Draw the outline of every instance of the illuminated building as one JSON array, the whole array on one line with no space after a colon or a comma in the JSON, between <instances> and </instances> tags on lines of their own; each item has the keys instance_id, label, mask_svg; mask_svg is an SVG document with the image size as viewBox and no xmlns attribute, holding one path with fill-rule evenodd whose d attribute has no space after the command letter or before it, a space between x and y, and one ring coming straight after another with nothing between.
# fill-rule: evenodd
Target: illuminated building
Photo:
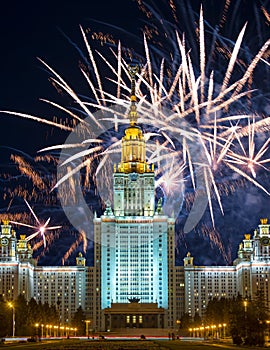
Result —
<instances>
[{"instance_id":1,"label":"illuminated building","mask_svg":"<svg viewBox=\"0 0 270 350\"><path fill-rule=\"evenodd\" d=\"M237 259L235 259L232 266L195 266L193 263L193 257L188 253L184 260L184 284L176 284L176 295L185 289L185 312L193 316L197 312L203 316L206 307L210 299L223 297L228 298L235 296L239 294L246 298L254 298L256 294L260 289L263 293L267 309L269 308L270 294L269 288L270 266L270 226L267 219L261 219L261 223L255 231L252 238L250 234L245 235L243 241L239 246Z\"/></svg>"},{"instance_id":2,"label":"illuminated building","mask_svg":"<svg viewBox=\"0 0 270 350\"><path fill-rule=\"evenodd\" d=\"M130 124L125 131L125 135L122 140L122 156L120 164L115 167L114 178L114 211L108 202L104 214L99 218L95 217L94 222L95 236L94 259L94 267L85 267L85 258L77 257L76 266L70 267L35 266L31 261L31 252L28 245L25 258L15 250L15 234L8 238L8 254L9 264L14 260L14 265L19 266L22 259L28 258L29 270L33 274L27 280L25 285L30 284L29 293L25 294L28 301L32 296L38 301L57 305L60 315L60 323L68 323L76 309L80 306L85 310L87 317L91 322L91 328L95 330L107 330L122 327L173 328L175 321L174 277L174 219L170 218L163 214L161 201L155 206L154 168L149 165L146 160L146 145L142 130L137 124L137 116L134 74L132 81L131 105L129 114ZM8 299L12 299L22 292L22 288L16 287L18 274L13 273L14 279L12 283L13 292L6 297L6 286L2 286L2 294ZM2 235L5 231L5 226L2 226ZM2 277L7 272L2 269ZM3 247L6 242L3 237Z\"/></svg>"},{"instance_id":3,"label":"illuminated building","mask_svg":"<svg viewBox=\"0 0 270 350\"><path fill-rule=\"evenodd\" d=\"M23 294L29 300L33 294L34 262L32 258L32 250L25 240L25 236L21 236L17 242L15 231L12 228L8 221L4 221L1 226L0 243L0 294L7 300L14 300L19 294Z\"/></svg>"},{"instance_id":4,"label":"illuminated building","mask_svg":"<svg viewBox=\"0 0 270 350\"><path fill-rule=\"evenodd\" d=\"M121 162L115 166L113 191L114 197L114 211L108 201L104 214L99 218L94 219L95 242L100 244L99 254L96 254L95 259L100 265L100 285L101 311L100 328L114 330L121 324L122 328L130 327L165 328L173 326L174 321L172 313L173 305L172 291L173 286L174 248L174 219L169 218L163 214L161 202L160 200L155 210L155 196L154 169L146 161L146 144L142 130L137 123L137 116L134 74L132 81L131 104L129 113L130 125L126 128L124 137L122 139L122 149ZM151 317L156 322L148 322ZM145 308L148 308L148 312L145 316Z\"/></svg>"},{"instance_id":5,"label":"illuminated building","mask_svg":"<svg viewBox=\"0 0 270 350\"><path fill-rule=\"evenodd\" d=\"M113 179L114 207L107 201L105 210L99 219L95 214L94 223L94 266L86 266L85 258L80 253L76 260L76 266L37 266L32 258L32 250L25 237L16 238L16 234L7 220L2 223L0 235L0 293L5 300L12 300L22 293L28 301L34 297L37 302L48 303L56 306L59 312L59 324L68 324L78 307L83 308L90 323L90 331L113 331L120 328L125 330L149 328L167 331L175 328L183 314L187 313L192 317L198 312L202 317L210 299L235 296L239 293L244 297L254 297L258 290L262 290L269 308L270 238L268 219L261 219L261 223L253 236L247 234L238 249L238 256L232 266L196 266L190 253L185 257L183 266L175 266L174 245L174 219L163 214L161 199L155 204L154 168L146 162L146 145L142 129L137 124L136 101L133 76L132 81L131 105L129 114L130 124L126 129L122 142L122 150L121 161L115 168Z\"/></svg>"},{"instance_id":6,"label":"illuminated building","mask_svg":"<svg viewBox=\"0 0 270 350\"><path fill-rule=\"evenodd\" d=\"M174 257L173 252L173 237L169 234L170 239L168 253L171 263L167 263L173 272L167 274L172 279L168 283L168 299L173 307L171 314L174 323L170 326L165 324L168 313L164 305L160 304L150 296L142 302L136 303L126 303L124 299L107 299L107 293L102 291L102 273L107 279L108 269L105 265L105 273L103 274L100 261L102 249L108 249L99 244L95 244L95 266L91 267L85 265L85 259L80 253L76 260L76 266L36 266L32 256L32 250L23 235L17 240L15 232L7 220L1 225L0 242L0 293L5 300L13 300L20 294L24 295L27 300L34 298L39 302L56 305L60 313L60 324L68 324L79 305L86 311L87 319L91 320L91 329L98 331L113 325L113 320L126 329L127 325L140 328L148 317L147 325L152 328L159 326L174 328L177 320L186 312L193 317L197 311L202 317L210 298L231 297L240 294L244 297L254 298L258 290L263 291L266 304L269 308L270 244L270 226L266 219L261 219L261 223L252 235L245 235L243 241L239 246L238 257L234 261L233 266L195 266L190 252L184 259L184 266L173 266ZM100 219L96 219L96 229L98 234L104 215ZM139 297L137 289L133 289L133 295L126 294L126 298ZM103 294L106 302L102 310L102 298ZM148 256L151 262L151 251ZM111 324L104 324L105 320ZM133 284L138 288L138 283Z\"/></svg>"},{"instance_id":7,"label":"illuminated building","mask_svg":"<svg viewBox=\"0 0 270 350\"><path fill-rule=\"evenodd\" d=\"M270 296L269 288L270 268L270 225L267 219L261 219L261 224L255 230L252 239L250 235L245 235L245 238L239 246L238 257L234 262L236 268L237 282L237 288L240 294L245 297L251 296L251 297L256 295L257 291L261 290L263 293L268 308L269 308Z\"/></svg>"}]
</instances>

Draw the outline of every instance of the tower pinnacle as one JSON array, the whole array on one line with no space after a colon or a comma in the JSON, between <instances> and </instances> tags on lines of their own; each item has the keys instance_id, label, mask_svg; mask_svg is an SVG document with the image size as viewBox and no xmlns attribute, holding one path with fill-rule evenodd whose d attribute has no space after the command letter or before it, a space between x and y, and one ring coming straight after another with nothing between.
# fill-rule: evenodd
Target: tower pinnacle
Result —
<instances>
[{"instance_id":1,"label":"tower pinnacle","mask_svg":"<svg viewBox=\"0 0 270 350\"><path fill-rule=\"evenodd\" d=\"M139 70L139 66L137 65L129 65L128 70L129 68L129 73L131 77L131 89L130 100L131 102L130 109L129 113L130 125L133 126L136 124L138 118L137 111L136 102L137 102L135 90L135 77Z\"/></svg>"},{"instance_id":2,"label":"tower pinnacle","mask_svg":"<svg viewBox=\"0 0 270 350\"><path fill-rule=\"evenodd\" d=\"M128 67L131 79L131 86L130 103L129 116L130 124L125 131L125 135L122 139L122 153L121 160L120 164L116 167L115 171L121 173L146 173L153 172L153 168L152 170L147 163L146 158L146 146L144 137L142 129L137 124L138 115L137 111L136 100L137 102L135 91L135 77L139 70L139 66L137 65L130 66Z\"/></svg>"}]
</instances>

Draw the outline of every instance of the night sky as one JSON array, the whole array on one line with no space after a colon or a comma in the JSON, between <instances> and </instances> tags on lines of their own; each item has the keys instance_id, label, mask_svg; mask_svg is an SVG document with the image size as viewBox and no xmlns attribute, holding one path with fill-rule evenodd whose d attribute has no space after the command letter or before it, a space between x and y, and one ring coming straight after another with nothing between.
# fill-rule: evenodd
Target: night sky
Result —
<instances>
[{"instance_id":1,"label":"night sky","mask_svg":"<svg viewBox=\"0 0 270 350\"><path fill-rule=\"evenodd\" d=\"M81 0L75 2L67 1L31 1L22 2L16 0L5 4L0 16L1 54L1 64L0 68L1 76L1 109L14 110L41 116L51 116L53 111L38 99L43 98L53 98L57 95L48 80L48 74L36 57L43 59L76 84L80 85L80 76L78 72L78 54L67 38L82 46L82 39L79 27L81 25L85 28L94 26L102 31L109 32L109 26L105 27L104 23L124 28L139 33L138 8L134 2L121 0L112 1L104 0L93 2ZM18 148L32 153L46 143L51 144L47 134L51 132L51 129L39 128L38 134L35 123L17 118L2 117L1 126L2 135L1 144L6 146ZM96 21L102 22L99 26Z\"/></svg>"},{"instance_id":2,"label":"night sky","mask_svg":"<svg viewBox=\"0 0 270 350\"><path fill-rule=\"evenodd\" d=\"M51 119L56 112L39 99L44 98L60 102L61 98L50 82L48 73L37 59L38 57L44 60L84 94L84 89L78 67L79 55L71 41L83 49L83 44L79 26L107 33L112 32L126 44L142 51L142 26L147 19L139 10L136 2L129 0L71 1L15 1L3 4L0 15L0 40L1 44L0 67L0 109L27 113L45 118ZM253 232L261 217L269 217L270 198L254 186L249 186L237 190L228 197L222 198L224 205L224 216L221 215L217 205L215 205L217 228L217 233L221 236L225 253L212 242L210 236L199 228L186 236L178 236L177 262L181 264L182 257L189 251L195 256L195 264L230 264L235 257L237 247L244 233ZM1 134L0 146L1 150L0 166L2 174L10 172L10 154L25 152L31 159L41 148L66 141L67 133L39 124L33 121L3 114L0 116ZM224 26L233 41L246 20L253 18L252 11L253 5L258 8L264 1L243 0L234 2L238 7L238 21L234 20L235 28L232 24ZM71 238L66 233L39 262L45 264L59 264L62 256L77 233L72 233ZM224 1L203 1L208 22L212 25L220 14ZM179 3L190 3L198 13L200 1L179 1ZM264 172L259 179L269 188L268 172ZM160 1L159 11L166 16L168 11L165 6L166 1ZM268 30L262 29L264 39L270 36L269 23ZM260 42L255 37L253 42L255 53ZM2 200L1 213L5 212L7 203ZM269 98L269 86L264 89L265 96ZM61 251L54 260L55 250ZM74 261L75 253L68 262ZM262 27L268 27L264 20ZM176 231L181 231L179 224ZM187 22L179 24L185 26Z\"/></svg>"}]
</instances>

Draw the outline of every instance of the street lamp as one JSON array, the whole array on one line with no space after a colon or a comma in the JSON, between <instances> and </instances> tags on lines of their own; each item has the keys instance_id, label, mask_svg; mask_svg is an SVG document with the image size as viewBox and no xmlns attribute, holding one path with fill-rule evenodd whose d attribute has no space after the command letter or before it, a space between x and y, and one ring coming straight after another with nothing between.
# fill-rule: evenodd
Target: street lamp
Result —
<instances>
[{"instance_id":1,"label":"street lamp","mask_svg":"<svg viewBox=\"0 0 270 350\"><path fill-rule=\"evenodd\" d=\"M205 326L205 331L206 329L205 333L206 331L205 335L206 333L206 339L208 339L209 335L209 329L210 327L209 326Z\"/></svg>"},{"instance_id":2,"label":"street lamp","mask_svg":"<svg viewBox=\"0 0 270 350\"><path fill-rule=\"evenodd\" d=\"M89 340L89 328L90 320L85 320L86 326L86 335L88 338Z\"/></svg>"},{"instance_id":3,"label":"street lamp","mask_svg":"<svg viewBox=\"0 0 270 350\"><path fill-rule=\"evenodd\" d=\"M39 330L38 331L39 327L39 323L37 323L35 324L36 330L35 335L38 336Z\"/></svg>"},{"instance_id":4,"label":"street lamp","mask_svg":"<svg viewBox=\"0 0 270 350\"><path fill-rule=\"evenodd\" d=\"M60 328L60 336L63 337L64 336L64 332L65 328L66 327L62 326Z\"/></svg>"},{"instance_id":5,"label":"street lamp","mask_svg":"<svg viewBox=\"0 0 270 350\"><path fill-rule=\"evenodd\" d=\"M247 301L245 299L244 304L244 308L246 314L247 311Z\"/></svg>"},{"instance_id":6,"label":"street lamp","mask_svg":"<svg viewBox=\"0 0 270 350\"><path fill-rule=\"evenodd\" d=\"M244 300L243 304L244 303L245 322L245 336L247 339L247 307L248 303L247 300Z\"/></svg>"},{"instance_id":7,"label":"street lamp","mask_svg":"<svg viewBox=\"0 0 270 350\"><path fill-rule=\"evenodd\" d=\"M212 339L216 338L215 337L215 331L214 330L216 329L216 325L211 325L212 333Z\"/></svg>"},{"instance_id":8,"label":"street lamp","mask_svg":"<svg viewBox=\"0 0 270 350\"><path fill-rule=\"evenodd\" d=\"M54 337L58 336L57 335L59 326L55 326L53 327L54 329Z\"/></svg>"},{"instance_id":9,"label":"street lamp","mask_svg":"<svg viewBox=\"0 0 270 350\"><path fill-rule=\"evenodd\" d=\"M200 336L204 338L205 338L205 330L204 326L201 326L200 329Z\"/></svg>"},{"instance_id":10,"label":"street lamp","mask_svg":"<svg viewBox=\"0 0 270 350\"><path fill-rule=\"evenodd\" d=\"M180 330L181 320L177 319L176 322L177 330L177 334L179 337Z\"/></svg>"},{"instance_id":11,"label":"street lamp","mask_svg":"<svg viewBox=\"0 0 270 350\"><path fill-rule=\"evenodd\" d=\"M226 336L226 328L227 324L225 323L223 323L223 338L227 337Z\"/></svg>"},{"instance_id":12,"label":"street lamp","mask_svg":"<svg viewBox=\"0 0 270 350\"><path fill-rule=\"evenodd\" d=\"M12 336L15 337L15 310L14 303L13 305L10 301L8 304L8 305L11 309L12 307Z\"/></svg>"}]
</instances>

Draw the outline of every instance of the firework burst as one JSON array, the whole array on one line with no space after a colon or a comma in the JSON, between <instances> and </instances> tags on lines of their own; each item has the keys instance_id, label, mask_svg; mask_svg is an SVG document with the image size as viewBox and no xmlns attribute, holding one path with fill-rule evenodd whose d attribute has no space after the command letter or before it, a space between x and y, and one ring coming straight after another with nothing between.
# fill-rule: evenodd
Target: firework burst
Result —
<instances>
[{"instance_id":1,"label":"firework burst","mask_svg":"<svg viewBox=\"0 0 270 350\"><path fill-rule=\"evenodd\" d=\"M23 227L33 228L36 232L28 236L27 236L26 240L29 241L31 240L40 234L40 237L41 235L43 242L45 248L46 246L46 237L45 235L46 231L47 231L59 229L63 226L48 226L49 222L50 222L50 218L47 219L45 223L42 224L36 215L34 211L26 200L25 201L25 202L30 211L33 216L35 220L38 225L36 226L34 226L20 222L12 221L9 222L12 223L16 225L25 226Z\"/></svg>"},{"instance_id":2,"label":"firework burst","mask_svg":"<svg viewBox=\"0 0 270 350\"><path fill-rule=\"evenodd\" d=\"M244 173L241 167L239 151L243 151L244 138L242 130L249 122L252 115L241 113L230 114L229 110L236 111L243 102L253 91L245 88L256 66L269 47L270 40L266 41L240 78L230 83L234 69L238 62L237 59L246 28L246 24L241 30L232 51L222 83L215 83L213 72L206 78L206 59L203 15L201 9L198 29L199 35L200 73L197 77L190 56L185 46L185 41L176 31L175 40L177 44L179 65L175 74L168 80L171 72L168 68L165 75L165 62L161 60L159 72L155 73L147 39L144 36L144 42L146 62L137 78L136 94L138 98L138 107L140 114L140 122L155 130L169 141L162 159L166 163L161 168L172 172L172 168L166 164L172 155L172 148L175 148L173 134L181 135L182 153L184 161L184 168L188 167L194 188L196 190L194 167L195 162L192 158L190 143L200 144L204 151L204 158L201 164L204 168L205 190L207 194L213 225L214 217L212 206L212 192L215 196L222 211L222 205L215 175L224 165L253 183L267 193L266 189L255 180L255 167L248 166L252 173L253 179ZM95 97L95 102L82 101L62 78L50 66L46 66L55 77L54 83L66 91L80 106L90 119L99 129L101 134L104 130L103 120L90 112L89 108L98 108L104 115L110 113L112 125L126 123L126 118L129 106L130 81L127 64L121 55L121 44L118 45L118 51L115 55L117 70L101 53L97 54L107 65L114 77L109 79L117 86L115 95L104 90L97 63L85 33L81 28L90 61L94 69L97 87L87 78L91 90ZM79 164L57 182L56 188L62 183L82 168L102 156L106 159L110 153L120 151L119 141L110 144L102 145L102 140L98 140L98 144L74 154L61 164L64 165L82 157L88 157L85 161ZM265 143L256 155L255 148L252 149L252 159L255 164L259 158L266 156L268 143ZM253 128L248 128L248 138L254 140L254 136L250 135L257 127L257 121L253 120ZM117 119L111 105L123 107L123 112L118 114ZM149 159L154 159L153 154L157 150L149 148ZM165 113L163 107L169 107L171 112L169 116ZM262 164L267 164L270 160L266 157L259 162ZM233 165L231 160L239 157L239 162ZM60 145L54 147L73 147L73 145ZM164 178L170 176L164 171ZM106 162L102 161L102 166L106 167ZM84 124L85 129L92 127ZM264 127L269 130L269 124ZM180 172L174 168L174 173ZM161 164L158 159L159 169ZM85 146L83 141L81 146Z\"/></svg>"},{"instance_id":3,"label":"firework burst","mask_svg":"<svg viewBox=\"0 0 270 350\"><path fill-rule=\"evenodd\" d=\"M226 21L227 13L225 9L218 29L211 30L211 25L203 19L203 12L201 8L198 21L193 20L193 34L189 29L186 35L170 24L161 32L156 24L151 28L147 25L144 29L144 56L132 54L132 59L138 59L141 63L141 71L137 74L136 95L138 100L139 122L144 125L146 138L150 140L147 152L148 161L155 164L156 186L161 187L164 194L169 198L184 192L183 200L194 204L201 193L206 195L213 227L215 226L213 202L215 198L223 214L222 194L233 192L242 179L253 184L269 195L269 191L258 180L257 171L269 171L269 139L270 119L263 114L256 114L251 100L261 98L260 91L253 89L255 70L263 65L263 72L268 68L266 63L269 52L270 40L261 35L264 41L253 56L243 43L249 25L243 25L235 42L224 37L221 33ZM89 31L80 28L88 56L88 67L81 65L80 70L89 87L89 98L82 97L48 64L40 60L50 73L53 85L70 97L75 104L75 108L69 109L53 101L42 100L68 116L70 122L53 121L27 114L8 111L1 112L29 119L68 131L80 126L81 142L56 145L42 149L42 152L54 152L60 149L65 156L59 165L65 173L52 184L51 190L58 188L68 181L71 189L75 186L73 175L83 170L84 187L95 185L98 176L104 177L104 186L111 186L108 169L112 166L112 155L119 155L120 151L119 129L126 124L129 109L130 79L128 68L127 52L130 59L130 51L117 42L116 50L110 49L108 56L92 49L88 37ZM156 11L140 1L139 6L148 17L159 19ZM170 1L173 18L176 23L180 23L177 14L177 6ZM218 62L221 55L222 69L215 70L210 64ZM217 244L224 253L220 236L216 236ZM267 10L264 6L261 13L268 22ZM24 166L20 170L26 174L30 169ZM34 172L30 172L32 181L37 181ZM192 11L183 6L185 10L195 19ZM104 81L103 69L107 72L108 78ZM110 130L106 130L106 121L112 126ZM31 236L42 234L41 228ZM203 186L198 179L200 173L203 180ZM270 103L265 98L263 106ZM107 90L107 81L112 85ZM248 53L246 61L243 52ZM93 125L98 132L93 132ZM44 186L41 181L37 186ZM96 109L100 113L92 113ZM212 235L215 230L210 230Z\"/></svg>"}]
</instances>

